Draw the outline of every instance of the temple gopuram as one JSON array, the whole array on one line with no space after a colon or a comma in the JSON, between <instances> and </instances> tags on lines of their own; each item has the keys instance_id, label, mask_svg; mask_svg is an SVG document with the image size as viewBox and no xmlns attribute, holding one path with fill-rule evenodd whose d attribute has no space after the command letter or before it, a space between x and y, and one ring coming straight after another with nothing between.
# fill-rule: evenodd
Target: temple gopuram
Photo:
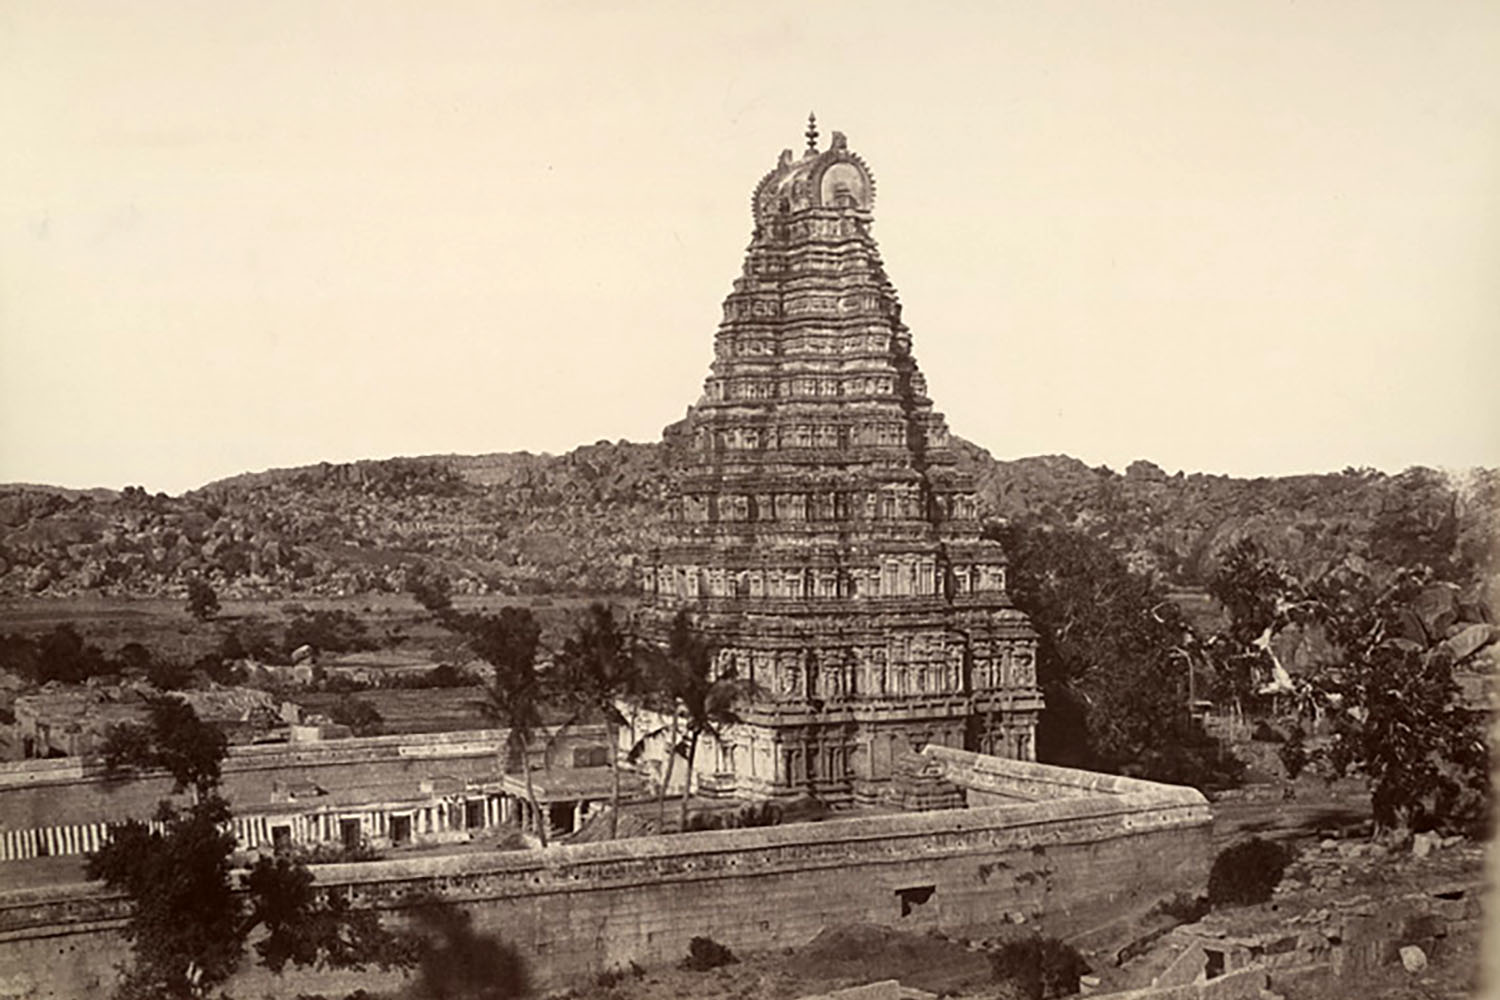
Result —
<instances>
[{"instance_id":1,"label":"temple gopuram","mask_svg":"<svg viewBox=\"0 0 1500 1000\"><path fill-rule=\"evenodd\" d=\"M958 468L943 416L933 411L896 295L871 234L875 180L838 131L823 151L812 118L800 157L788 149L753 191L754 232L740 275L726 300L703 396L665 436L674 459L668 542L650 558L635 630L662 644L681 610L716 656L715 669L753 682L756 694L737 706L744 723L731 729L722 743L702 742L694 778L696 792L754 797L811 794L832 803L901 801L922 794L922 778L909 753L928 743L1027 760L1034 759L1034 729L1043 702L1035 680L1035 632L1006 595L1006 559L998 543L981 538L974 478Z\"/></svg>"}]
</instances>

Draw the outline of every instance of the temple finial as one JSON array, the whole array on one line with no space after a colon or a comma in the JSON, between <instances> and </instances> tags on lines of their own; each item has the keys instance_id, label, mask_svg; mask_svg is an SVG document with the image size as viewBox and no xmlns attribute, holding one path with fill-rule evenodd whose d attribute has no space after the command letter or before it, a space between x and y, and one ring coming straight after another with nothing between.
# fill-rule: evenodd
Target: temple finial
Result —
<instances>
[{"instance_id":1,"label":"temple finial","mask_svg":"<svg viewBox=\"0 0 1500 1000\"><path fill-rule=\"evenodd\" d=\"M816 118L814 113L810 112L808 122L808 128L805 134L807 141L807 149L816 153L819 134L816 124Z\"/></svg>"}]
</instances>

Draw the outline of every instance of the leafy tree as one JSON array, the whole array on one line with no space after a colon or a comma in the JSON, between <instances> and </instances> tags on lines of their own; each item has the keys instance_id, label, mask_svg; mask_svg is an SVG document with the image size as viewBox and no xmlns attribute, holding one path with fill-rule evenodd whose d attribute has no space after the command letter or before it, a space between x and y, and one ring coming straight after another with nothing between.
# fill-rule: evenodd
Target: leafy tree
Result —
<instances>
[{"instance_id":1,"label":"leafy tree","mask_svg":"<svg viewBox=\"0 0 1500 1000\"><path fill-rule=\"evenodd\" d=\"M1205 643L1205 658L1213 666L1216 700L1240 707L1262 701L1266 690L1276 691L1275 659L1270 648L1271 637L1291 624L1309 625L1320 620L1319 601L1289 570L1269 558L1256 541L1243 538L1225 554L1208 587L1210 594L1223 605L1229 616L1228 628Z\"/></svg>"},{"instance_id":2,"label":"leafy tree","mask_svg":"<svg viewBox=\"0 0 1500 1000\"><path fill-rule=\"evenodd\" d=\"M90 677L109 672L109 665L100 650L86 643L78 631L71 625L59 624L50 632L42 636L37 645L37 680L43 684L54 680L64 683L80 683Z\"/></svg>"},{"instance_id":3,"label":"leafy tree","mask_svg":"<svg viewBox=\"0 0 1500 1000\"><path fill-rule=\"evenodd\" d=\"M540 641L540 628L529 609L521 607L504 607L494 616L476 613L449 617L466 637L474 653L493 667L493 674L476 706L487 719L508 729L509 748L518 755L523 773L528 800L537 819L537 831L542 846L547 846L547 819L538 806L531 773L530 748L535 735L542 725L541 712L544 696L536 662Z\"/></svg>"},{"instance_id":4,"label":"leafy tree","mask_svg":"<svg viewBox=\"0 0 1500 1000\"><path fill-rule=\"evenodd\" d=\"M1242 545L1237 561L1227 564L1222 592L1229 595L1258 594L1230 606L1231 614L1254 622L1246 607L1275 608L1264 628L1272 632L1290 623L1314 624L1323 629L1336 653L1334 661L1295 681L1298 702L1331 719L1334 737L1329 745L1307 753L1334 774L1363 773L1370 783L1374 818L1382 830L1452 829L1478 833L1488 813L1488 756L1480 720L1460 705L1448 653L1421 630L1404 627L1420 594L1433 577L1426 567L1405 568L1377 577L1346 563L1303 583L1251 547ZM1255 628L1231 629L1224 646L1233 651Z\"/></svg>"},{"instance_id":5,"label":"leafy tree","mask_svg":"<svg viewBox=\"0 0 1500 1000\"><path fill-rule=\"evenodd\" d=\"M230 882L230 856L234 846L233 837L224 830L231 816L226 801L212 794L184 811L162 802L155 818L165 825L160 833L135 820L114 828L106 845L88 858L87 875L127 894L134 906L124 932L133 945L133 961L116 995L121 998L201 997L236 971L242 948L243 907Z\"/></svg>"},{"instance_id":6,"label":"leafy tree","mask_svg":"<svg viewBox=\"0 0 1500 1000\"><path fill-rule=\"evenodd\" d=\"M217 727L200 719L190 704L177 696L163 695L148 699L148 720L145 724L124 723L112 728L106 738L102 752L106 776L113 780L129 778L144 770L155 769L166 770L174 778L174 793L189 789L198 801L209 797L220 783L222 762L227 752L227 740Z\"/></svg>"},{"instance_id":7,"label":"leafy tree","mask_svg":"<svg viewBox=\"0 0 1500 1000\"><path fill-rule=\"evenodd\" d=\"M407 578L407 591L428 611L440 617L453 612L451 589L451 585L445 576L434 573L419 565L410 571Z\"/></svg>"},{"instance_id":8,"label":"leafy tree","mask_svg":"<svg viewBox=\"0 0 1500 1000\"><path fill-rule=\"evenodd\" d=\"M1046 700L1037 735L1038 758L1048 761L1189 784L1221 784L1237 780L1242 767L1204 732L1188 706L1188 659L1194 654L1191 630L1155 580L1133 572L1103 543L1079 531L1015 524L989 527L986 534L1003 542L1010 562L1010 593L1038 630L1038 681Z\"/></svg>"},{"instance_id":9,"label":"leafy tree","mask_svg":"<svg viewBox=\"0 0 1500 1000\"><path fill-rule=\"evenodd\" d=\"M208 621L217 615L220 609L219 599L213 588L200 577L192 577L187 583L187 609L194 618L200 621Z\"/></svg>"},{"instance_id":10,"label":"leafy tree","mask_svg":"<svg viewBox=\"0 0 1500 1000\"><path fill-rule=\"evenodd\" d=\"M104 847L88 856L86 875L126 894L133 904L125 932L133 947L133 961L115 994L122 1000L203 998L235 972L250 934L260 927L266 932L256 948L263 962L278 973L287 962L353 969L376 963L385 968L409 966L416 958L406 942L380 929L375 913L352 909L342 897L313 892L309 873L284 859L262 859L250 873L243 898L231 882L231 856L234 848L229 805L217 790L226 743L216 728L198 719L190 704L167 695L151 700L149 723L115 728L106 749L107 772L116 776L162 767L173 775L175 791L193 790L193 804L183 809L163 800L155 814L160 830L135 820L114 826Z\"/></svg>"},{"instance_id":11,"label":"leafy tree","mask_svg":"<svg viewBox=\"0 0 1500 1000\"><path fill-rule=\"evenodd\" d=\"M610 825L610 839L617 835L620 791L619 731L628 723L619 707L621 700L636 697L642 692L644 677L639 657L629 637L619 626L610 607L596 602L590 605L574 634L565 641L557 663L559 686L582 713L605 719L609 731L612 778Z\"/></svg>"},{"instance_id":12,"label":"leafy tree","mask_svg":"<svg viewBox=\"0 0 1500 1000\"><path fill-rule=\"evenodd\" d=\"M1316 581L1320 610L1343 657L1337 667L1323 670L1311 681L1331 712L1335 737L1323 756L1334 774L1362 771L1370 782L1375 822L1384 829L1413 830L1440 828L1475 834L1481 832L1489 814L1489 758L1481 718L1461 706L1449 656L1441 646L1427 648L1400 633L1400 619L1428 578L1422 571L1405 571L1383 586L1361 574L1339 573Z\"/></svg>"},{"instance_id":13,"label":"leafy tree","mask_svg":"<svg viewBox=\"0 0 1500 1000\"><path fill-rule=\"evenodd\" d=\"M1297 582L1270 560L1254 540L1247 538L1239 541L1225 553L1207 588L1210 594L1223 605L1230 617L1229 636L1239 642L1250 643L1278 621L1280 607Z\"/></svg>"},{"instance_id":14,"label":"leafy tree","mask_svg":"<svg viewBox=\"0 0 1500 1000\"><path fill-rule=\"evenodd\" d=\"M361 699L346 696L341 698L329 709L329 717L333 722L348 726L356 736L368 736L377 735L382 732L384 719L380 712L370 703Z\"/></svg>"},{"instance_id":15,"label":"leafy tree","mask_svg":"<svg viewBox=\"0 0 1500 1000\"><path fill-rule=\"evenodd\" d=\"M264 965L279 974L290 961L293 965L359 969L375 963L382 968L409 967L416 962L415 943L384 930L376 911L352 907L344 890L320 893L315 889L313 876L305 866L285 856L259 858L246 877L245 884L252 907L244 929L263 925L266 934L254 946Z\"/></svg>"}]
</instances>

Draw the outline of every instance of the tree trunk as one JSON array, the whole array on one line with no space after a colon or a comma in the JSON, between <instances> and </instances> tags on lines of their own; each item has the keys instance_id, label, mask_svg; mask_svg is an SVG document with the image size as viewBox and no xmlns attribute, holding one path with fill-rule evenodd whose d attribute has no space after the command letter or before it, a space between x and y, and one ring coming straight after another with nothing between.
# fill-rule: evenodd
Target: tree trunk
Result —
<instances>
[{"instance_id":1,"label":"tree trunk","mask_svg":"<svg viewBox=\"0 0 1500 1000\"><path fill-rule=\"evenodd\" d=\"M537 833L542 847L548 847L547 830L548 818L539 807L534 790L529 759L529 741L523 733L518 739L521 751L522 763L528 800L532 808L537 828Z\"/></svg>"},{"instance_id":2,"label":"tree trunk","mask_svg":"<svg viewBox=\"0 0 1500 1000\"><path fill-rule=\"evenodd\" d=\"M693 769L700 732L694 729L689 743L684 780L684 787L681 799L681 812L679 829L685 831L688 819L689 800L692 786Z\"/></svg>"},{"instance_id":3,"label":"tree trunk","mask_svg":"<svg viewBox=\"0 0 1500 1000\"><path fill-rule=\"evenodd\" d=\"M665 801L675 763L678 732L678 718L674 707L671 732L668 748L668 757L661 785L658 791L658 833L664 832Z\"/></svg>"},{"instance_id":4,"label":"tree trunk","mask_svg":"<svg viewBox=\"0 0 1500 1000\"><path fill-rule=\"evenodd\" d=\"M610 758L612 773L611 809L609 821L609 839L616 839L618 834L618 819L620 804L620 794L621 788L620 781L618 727L612 722L609 727L612 739L612 744Z\"/></svg>"}]
</instances>

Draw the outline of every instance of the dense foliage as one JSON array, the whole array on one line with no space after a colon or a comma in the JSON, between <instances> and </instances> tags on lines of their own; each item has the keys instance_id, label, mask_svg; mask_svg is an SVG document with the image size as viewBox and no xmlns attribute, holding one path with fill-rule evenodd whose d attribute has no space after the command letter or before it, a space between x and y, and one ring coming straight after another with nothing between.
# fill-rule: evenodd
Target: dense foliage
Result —
<instances>
[{"instance_id":1,"label":"dense foliage","mask_svg":"<svg viewBox=\"0 0 1500 1000\"><path fill-rule=\"evenodd\" d=\"M116 993L121 1000L206 997L235 971L253 931L261 934L254 947L262 962L278 973L288 964L346 968L410 966L418 955L412 944L382 929L374 912L352 908L340 894L315 892L308 870L288 858L261 858L250 871L241 896L230 877L234 846L229 805L219 792L220 768L227 748L222 733L198 719L189 704L165 695L152 701L148 724L120 727L111 734L104 757L110 773L117 777L148 768L164 768L173 776L176 789L194 793L187 807L163 800L156 813L157 829L136 820L114 826L104 847L88 856L87 874L128 895L133 907L124 932L132 945L132 960Z\"/></svg>"},{"instance_id":2,"label":"dense foliage","mask_svg":"<svg viewBox=\"0 0 1500 1000\"><path fill-rule=\"evenodd\" d=\"M730 949L709 937L695 936L690 940L688 954L681 964L682 968L693 971L706 971L737 962L737 958Z\"/></svg>"},{"instance_id":3,"label":"dense foliage","mask_svg":"<svg viewBox=\"0 0 1500 1000\"><path fill-rule=\"evenodd\" d=\"M1370 783L1375 821L1382 828L1412 831L1432 829L1481 834L1489 812L1489 756L1480 712L1461 704L1453 666L1470 647L1428 628L1418 610L1427 596L1446 593L1424 566L1375 575L1362 566L1343 564L1307 581L1299 580L1249 542L1241 544L1215 584L1235 620L1221 649L1221 658L1265 665L1273 660L1268 646L1251 638L1294 626L1319 629L1331 651L1325 661L1298 676L1271 677L1259 690L1277 690L1308 725L1320 723L1331 736L1314 749L1304 745L1301 736L1284 753L1289 772L1316 761L1331 774L1362 773Z\"/></svg>"},{"instance_id":4,"label":"dense foliage","mask_svg":"<svg viewBox=\"0 0 1500 1000\"><path fill-rule=\"evenodd\" d=\"M636 554L648 550L661 533L670 446L601 442L558 456L521 453L322 465L234 477L178 498L139 490L75 492L37 487L0 487L0 593L65 595L86 592L181 598L187 580L202 576L225 597L399 592L416 566L438 567L468 593L621 592L632 586ZM1424 563L1448 579L1471 582L1493 572L1500 475L1481 469L1457 478L1417 467L1395 476L1358 468L1330 474L1248 480L1201 474L1170 474L1143 460L1120 473L1059 455L996 461L978 447L957 441L961 463L978 477L980 500L992 515L1078 529L1104 542L1134 569L1154 571L1175 585L1200 585L1214 573L1220 553L1240 538L1253 538L1302 577L1354 555L1390 566Z\"/></svg>"},{"instance_id":5,"label":"dense foliage","mask_svg":"<svg viewBox=\"0 0 1500 1000\"><path fill-rule=\"evenodd\" d=\"M384 719L379 710L367 701L347 696L342 698L329 709L328 716L335 723L348 726L355 736L371 736L380 735L383 731Z\"/></svg>"},{"instance_id":6,"label":"dense foliage","mask_svg":"<svg viewBox=\"0 0 1500 1000\"><path fill-rule=\"evenodd\" d=\"M187 610L191 616L201 621L212 619L220 611L220 604L217 593L208 583L199 577L191 577L187 583Z\"/></svg>"},{"instance_id":7,"label":"dense foliage","mask_svg":"<svg viewBox=\"0 0 1500 1000\"><path fill-rule=\"evenodd\" d=\"M1031 525L1016 524L989 528L987 533L1003 542L1010 561L1009 588L1015 603L1030 616L1038 632L1038 681L1046 700L1037 735L1037 757L1047 762L1130 774L1158 780L1204 786L1229 784L1237 781L1243 767L1203 730L1189 708L1189 627L1159 584L1149 577L1132 571L1107 546L1082 532Z\"/></svg>"},{"instance_id":8,"label":"dense foliage","mask_svg":"<svg viewBox=\"0 0 1500 1000\"><path fill-rule=\"evenodd\" d=\"M1028 937L1004 943L989 954L996 979L1010 985L1013 992L1026 1000L1046 1000L1073 995L1078 992L1079 977L1089 972L1089 966L1077 949L1054 937Z\"/></svg>"},{"instance_id":9,"label":"dense foliage","mask_svg":"<svg viewBox=\"0 0 1500 1000\"><path fill-rule=\"evenodd\" d=\"M1276 842L1253 837L1225 848L1215 859L1210 871L1207 889L1207 900L1210 905L1251 905L1269 900L1291 860L1291 855L1287 848Z\"/></svg>"}]
</instances>

